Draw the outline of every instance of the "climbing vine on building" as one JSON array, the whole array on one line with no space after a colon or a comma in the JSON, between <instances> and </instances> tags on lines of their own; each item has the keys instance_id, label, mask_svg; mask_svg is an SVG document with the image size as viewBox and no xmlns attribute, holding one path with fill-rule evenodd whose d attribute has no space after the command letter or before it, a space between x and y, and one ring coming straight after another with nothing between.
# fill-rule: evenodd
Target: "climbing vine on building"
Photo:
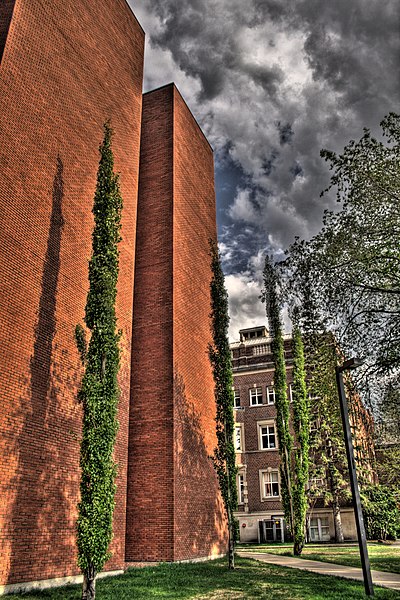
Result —
<instances>
[{"instance_id":1,"label":"climbing vine on building","mask_svg":"<svg viewBox=\"0 0 400 600\"><path fill-rule=\"evenodd\" d=\"M84 368L84 373L79 396L83 409L83 424L80 457L81 474L79 511L77 530L78 563L84 577L82 599L87 600L95 598L95 586L96 576L110 556L108 549L112 536L112 522L114 507L116 466L112 456L118 427L117 412L119 393L117 378L120 361L119 341L121 333L117 331L115 308L119 262L118 244L120 239L122 200L119 188L119 178L114 172L114 162L112 148L112 131L109 121L104 126L104 138L100 148L100 159L97 176L97 183L93 206L94 226L92 237L92 255L89 265L89 279L90 285L86 303L84 320L91 337L87 345L83 327L78 325L74 333Z\"/></svg>"},{"instance_id":2,"label":"climbing vine on building","mask_svg":"<svg viewBox=\"0 0 400 600\"><path fill-rule=\"evenodd\" d=\"M233 383L231 357L228 335L229 318L228 311L228 297L226 289L217 246L214 241L210 241L210 249L212 278L210 287L211 297L211 318L212 342L209 346L209 356L213 372L215 387L216 413L216 428L217 444L213 457L213 462L217 475L227 517L229 538L228 546L229 568L234 568L234 550L238 535L238 527L234 512L237 508L237 492L236 479L237 469L235 463L233 398Z\"/></svg>"}]
</instances>

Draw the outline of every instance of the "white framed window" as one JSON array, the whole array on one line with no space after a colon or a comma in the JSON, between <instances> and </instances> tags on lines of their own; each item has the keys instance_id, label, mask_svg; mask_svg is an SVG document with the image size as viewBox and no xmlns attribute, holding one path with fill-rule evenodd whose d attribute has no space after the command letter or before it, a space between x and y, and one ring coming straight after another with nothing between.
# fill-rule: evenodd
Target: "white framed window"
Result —
<instances>
[{"instance_id":1,"label":"white framed window","mask_svg":"<svg viewBox=\"0 0 400 600\"><path fill-rule=\"evenodd\" d=\"M272 420L269 422L259 422L258 427L259 449L263 450L272 449L276 449L277 447L275 424Z\"/></svg>"},{"instance_id":2,"label":"white framed window","mask_svg":"<svg viewBox=\"0 0 400 600\"><path fill-rule=\"evenodd\" d=\"M250 396L250 406L253 406L262 405L262 388L260 387L253 387L255 388L250 388L249 392Z\"/></svg>"},{"instance_id":3,"label":"white framed window","mask_svg":"<svg viewBox=\"0 0 400 600\"><path fill-rule=\"evenodd\" d=\"M275 404L275 390L273 386L267 386L266 390L267 396L267 404L271 405Z\"/></svg>"},{"instance_id":4,"label":"white framed window","mask_svg":"<svg viewBox=\"0 0 400 600\"><path fill-rule=\"evenodd\" d=\"M317 491L323 489L325 486L325 479L321 477L316 476L309 479L308 484L308 488L312 490Z\"/></svg>"},{"instance_id":5,"label":"white framed window","mask_svg":"<svg viewBox=\"0 0 400 600\"><path fill-rule=\"evenodd\" d=\"M240 472L237 476L237 484L238 500L238 504L244 504L244 474Z\"/></svg>"},{"instance_id":6,"label":"white framed window","mask_svg":"<svg viewBox=\"0 0 400 600\"><path fill-rule=\"evenodd\" d=\"M243 426L241 425L235 425L234 432L234 441L235 451L238 452L242 452L244 449L243 430Z\"/></svg>"},{"instance_id":7,"label":"white framed window","mask_svg":"<svg viewBox=\"0 0 400 600\"><path fill-rule=\"evenodd\" d=\"M267 470L269 471L260 471L260 480L261 496L261 500L273 498L280 498L279 471Z\"/></svg>"},{"instance_id":8,"label":"white framed window","mask_svg":"<svg viewBox=\"0 0 400 600\"><path fill-rule=\"evenodd\" d=\"M328 517L312 517L310 520L310 537L311 541L330 541L329 521Z\"/></svg>"},{"instance_id":9,"label":"white framed window","mask_svg":"<svg viewBox=\"0 0 400 600\"><path fill-rule=\"evenodd\" d=\"M309 432L312 433L313 433L319 430L320 426L320 419L317 417L315 417L310 419L309 428Z\"/></svg>"},{"instance_id":10,"label":"white framed window","mask_svg":"<svg viewBox=\"0 0 400 600\"><path fill-rule=\"evenodd\" d=\"M236 389L234 389L234 408L236 408L240 407L240 390Z\"/></svg>"}]
</instances>

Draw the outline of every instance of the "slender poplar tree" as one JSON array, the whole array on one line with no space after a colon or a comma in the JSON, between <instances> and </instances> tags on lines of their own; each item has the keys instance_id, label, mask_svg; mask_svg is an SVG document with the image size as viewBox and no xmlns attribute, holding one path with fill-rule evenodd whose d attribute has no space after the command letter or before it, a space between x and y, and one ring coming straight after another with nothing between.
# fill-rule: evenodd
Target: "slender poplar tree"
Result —
<instances>
[{"instance_id":1,"label":"slender poplar tree","mask_svg":"<svg viewBox=\"0 0 400 600\"><path fill-rule=\"evenodd\" d=\"M238 534L237 523L233 513L237 508L237 494L236 479L237 469L235 463L234 432L234 422L233 407L234 403L231 355L228 337L229 316L228 311L228 297L226 289L217 246L214 241L210 239L210 247L212 278L210 286L211 296L211 326L213 343L209 345L209 355L213 373L215 385L217 446L214 451L213 462L217 475L227 517L229 538L228 553L230 570L234 568L234 549Z\"/></svg>"},{"instance_id":2,"label":"slender poplar tree","mask_svg":"<svg viewBox=\"0 0 400 600\"><path fill-rule=\"evenodd\" d=\"M307 491L310 504L317 498L323 497L324 503L332 506L335 534L335 541L340 543L344 540L341 519L340 503L347 495L347 463L336 383L335 368L339 360L338 348L333 336L326 329L326 320L314 297L318 292L310 279L311 264L305 260L301 268L301 277L297 282L289 281L288 289L289 295L298 307L297 318L303 334L305 359L307 374L307 382L311 395L309 413L314 425L309 441L309 469L311 482L318 480L317 488L312 482ZM290 272L290 257L288 269Z\"/></svg>"},{"instance_id":3,"label":"slender poplar tree","mask_svg":"<svg viewBox=\"0 0 400 600\"><path fill-rule=\"evenodd\" d=\"M114 162L111 144L112 134L110 122L104 124L104 138L100 148L100 158L93 209L95 223L92 238L92 255L89 265L89 279L90 285L85 310L85 322L92 335L87 346L83 327L78 325L74 333L84 368L84 373L79 396L83 409L83 423L80 458L81 474L79 512L77 527L78 562L84 577L82 599L91 600L95 598L95 586L96 576L110 556L108 549L112 536L112 520L115 501L115 486L116 466L112 456L118 427L117 412L119 389L117 381L120 359L119 341L121 333L117 331L117 323L115 311L116 291L119 267L118 243L120 239L122 201L119 189L119 178L114 172Z\"/></svg>"},{"instance_id":4,"label":"slender poplar tree","mask_svg":"<svg viewBox=\"0 0 400 600\"><path fill-rule=\"evenodd\" d=\"M293 510L293 498L291 464L293 445L293 438L290 432L289 418L290 420L289 400L287 394L286 371L284 353L284 344L280 312L280 303L278 295L278 278L271 257L266 256L263 274L264 286L262 298L266 305L266 312L269 323L270 334L272 338L271 348L275 370L274 375L275 400L277 432L280 460L281 491L282 503L287 524L293 536L294 515Z\"/></svg>"},{"instance_id":5,"label":"slender poplar tree","mask_svg":"<svg viewBox=\"0 0 400 600\"><path fill-rule=\"evenodd\" d=\"M293 379L292 390L293 412L293 425L296 441L293 484L293 525L294 555L300 555L305 544L306 532L306 522L307 502L306 489L309 473L309 407L307 391L303 342L299 326L295 323L292 334L293 362Z\"/></svg>"}]
</instances>

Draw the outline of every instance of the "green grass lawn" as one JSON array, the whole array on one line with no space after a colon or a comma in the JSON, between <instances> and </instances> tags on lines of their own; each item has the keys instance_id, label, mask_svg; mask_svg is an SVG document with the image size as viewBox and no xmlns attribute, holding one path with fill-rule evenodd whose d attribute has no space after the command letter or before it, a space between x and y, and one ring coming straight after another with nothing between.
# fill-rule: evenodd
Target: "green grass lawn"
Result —
<instances>
[{"instance_id":1,"label":"green grass lawn","mask_svg":"<svg viewBox=\"0 0 400 600\"><path fill-rule=\"evenodd\" d=\"M311 544L304 547L301 558L339 564L349 566L361 567L358 544L344 544L343 546L333 545L315 545ZM368 543L368 551L371 565L371 569L383 571L387 571L400 574L400 546L394 546L376 543ZM247 546L243 545L238 549L253 551L288 555L292 556L292 544L281 544L265 545L255 545Z\"/></svg>"},{"instance_id":2,"label":"green grass lawn","mask_svg":"<svg viewBox=\"0 0 400 600\"><path fill-rule=\"evenodd\" d=\"M319 575L293 569L278 567L247 559L237 558L237 567L233 572L227 569L225 560L220 560L189 564L164 564L154 567L131 569L123 575L97 581L96 600L148 600L152 599L173 600L195 599L200 600L250 600L254 599L299 600L365 600L363 584L354 581ZM28 600L80 600L80 586L70 586L41 592L36 592L12 597ZM400 596L398 592L381 588L375 588L375 600L398 600Z\"/></svg>"}]
</instances>

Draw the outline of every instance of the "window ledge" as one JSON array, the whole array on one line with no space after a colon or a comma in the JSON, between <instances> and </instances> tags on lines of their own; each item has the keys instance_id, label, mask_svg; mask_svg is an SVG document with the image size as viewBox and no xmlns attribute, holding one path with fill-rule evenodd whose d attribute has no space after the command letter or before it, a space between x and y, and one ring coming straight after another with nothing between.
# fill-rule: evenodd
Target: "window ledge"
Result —
<instances>
[{"instance_id":1,"label":"window ledge","mask_svg":"<svg viewBox=\"0 0 400 600\"><path fill-rule=\"evenodd\" d=\"M270 497L262 498L261 501L262 502L277 501L275 500L281 501L281 496L274 496Z\"/></svg>"}]
</instances>

